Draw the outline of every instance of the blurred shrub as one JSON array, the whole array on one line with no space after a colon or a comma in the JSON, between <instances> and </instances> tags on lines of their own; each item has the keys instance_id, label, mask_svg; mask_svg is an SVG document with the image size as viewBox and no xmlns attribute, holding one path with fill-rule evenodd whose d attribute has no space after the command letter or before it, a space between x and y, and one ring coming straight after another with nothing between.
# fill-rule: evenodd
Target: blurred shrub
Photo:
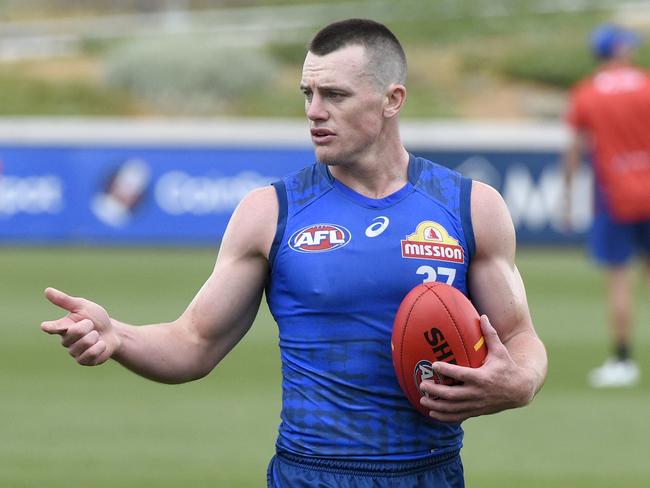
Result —
<instances>
[{"instance_id":1,"label":"blurred shrub","mask_svg":"<svg viewBox=\"0 0 650 488\"><path fill-rule=\"evenodd\" d=\"M202 115L214 113L236 104L249 92L271 84L277 70L277 64L266 51L242 46L235 48L221 46L215 41L199 39L164 39L132 42L114 50L106 58L105 77L109 86L126 90L163 112Z\"/></svg>"},{"instance_id":2,"label":"blurred shrub","mask_svg":"<svg viewBox=\"0 0 650 488\"><path fill-rule=\"evenodd\" d=\"M575 80L587 74L595 65L588 51L587 41L591 28L603 20L603 13L597 12L579 12L581 13L524 15L492 19L483 26L484 35L477 42L463 43L460 49L464 67L468 72L486 70L506 78L536 82L548 86L566 88ZM492 26L493 30L487 30L487 26Z\"/></svg>"},{"instance_id":3,"label":"blurred shrub","mask_svg":"<svg viewBox=\"0 0 650 488\"><path fill-rule=\"evenodd\" d=\"M46 115L63 116L82 116L111 115L120 116L138 114L139 110L136 104L126 94L100 87L83 81L55 83L34 78L8 68L3 68L0 72L0 116Z\"/></svg>"},{"instance_id":4,"label":"blurred shrub","mask_svg":"<svg viewBox=\"0 0 650 488\"><path fill-rule=\"evenodd\" d=\"M601 11L582 15L553 15L521 17L508 35L504 33L495 33L482 39L480 45L467 43L460 48L463 59L463 66L467 71L486 70L502 75L506 78L536 82L551 87L566 89L580 79L588 75L598 64L588 48L591 29L608 18ZM637 61L644 66L650 66L650 48L643 44L638 52ZM545 27L545 23L552 27L552 31Z\"/></svg>"},{"instance_id":5,"label":"blurred shrub","mask_svg":"<svg viewBox=\"0 0 650 488\"><path fill-rule=\"evenodd\" d=\"M302 66L304 60L307 52L307 42L299 43L273 42L268 45L269 51L273 57L284 64Z\"/></svg>"},{"instance_id":6,"label":"blurred shrub","mask_svg":"<svg viewBox=\"0 0 650 488\"><path fill-rule=\"evenodd\" d=\"M596 64L594 59L582 43L565 42L563 45L553 46L548 43L543 45L529 44L520 45L515 49L509 50L497 64L499 71L511 78L539 82L546 85L562 88L568 88L576 81L585 76L595 68Z\"/></svg>"},{"instance_id":7,"label":"blurred shrub","mask_svg":"<svg viewBox=\"0 0 650 488\"><path fill-rule=\"evenodd\" d=\"M544 43L524 43L507 51L502 58L495 63L496 69L510 78L526 80L537 82L550 86L566 89L570 87L579 80L590 74L597 66L598 62L581 39L549 40ZM636 61L643 66L650 67L650 49L643 46L638 50Z\"/></svg>"}]
</instances>

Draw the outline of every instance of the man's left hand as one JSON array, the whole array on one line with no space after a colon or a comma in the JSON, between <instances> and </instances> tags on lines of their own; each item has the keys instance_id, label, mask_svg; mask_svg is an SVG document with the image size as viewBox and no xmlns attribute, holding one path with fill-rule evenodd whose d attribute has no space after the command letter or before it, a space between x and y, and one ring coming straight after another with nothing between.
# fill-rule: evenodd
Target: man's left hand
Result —
<instances>
[{"instance_id":1,"label":"man's left hand","mask_svg":"<svg viewBox=\"0 0 650 488\"><path fill-rule=\"evenodd\" d=\"M487 317L483 315L480 321L488 352L485 362L480 368L472 368L441 362L435 362L432 367L437 373L453 379L460 383L452 386L437 384L431 380L423 381L420 386L421 390L429 395L422 398L420 403L430 410L430 417L443 422L459 423L469 418L493 413L526 405L531 401L535 393L532 372L516 364Z\"/></svg>"}]
</instances>

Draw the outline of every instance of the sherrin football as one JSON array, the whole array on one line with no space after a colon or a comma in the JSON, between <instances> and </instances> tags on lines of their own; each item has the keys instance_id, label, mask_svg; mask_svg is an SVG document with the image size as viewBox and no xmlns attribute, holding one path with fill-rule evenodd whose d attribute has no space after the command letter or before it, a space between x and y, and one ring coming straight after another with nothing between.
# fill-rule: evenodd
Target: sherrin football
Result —
<instances>
[{"instance_id":1,"label":"sherrin football","mask_svg":"<svg viewBox=\"0 0 650 488\"><path fill-rule=\"evenodd\" d=\"M402 301L395 317L392 335L392 358L396 374L401 388L412 405L424 415L428 415L428 410L420 405L420 399L424 394L419 387L423 379L432 379L437 383L452 385L456 383L453 379L439 375L432 370L432 363L439 361L475 368L482 365L487 355L487 350L480 326L480 317L476 309L466 296L457 289L447 284L435 282L427 282L413 288Z\"/></svg>"}]
</instances>

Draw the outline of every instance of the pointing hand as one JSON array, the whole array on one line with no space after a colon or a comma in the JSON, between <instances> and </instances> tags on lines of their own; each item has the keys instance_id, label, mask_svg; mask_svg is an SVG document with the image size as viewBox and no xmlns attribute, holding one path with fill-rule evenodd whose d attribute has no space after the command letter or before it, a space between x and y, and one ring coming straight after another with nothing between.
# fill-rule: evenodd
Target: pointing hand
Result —
<instances>
[{"instance_id":1,"label":"pointing hand","mask_svg":"<svg viewBox=\"0 0 650 488\"><path fill-rule=\"evenodd\" d=\"M79 364L89 366L101 364L108 360L116 350L119 342L115 333L110 317L104 308L95 303L80 297L73 297L53 288L46 288L45 295L49 301L68 312L65 316L57 320L42 322L41 329L46 333L60 335L62 344Z\"/></svg>"}]
</instances>

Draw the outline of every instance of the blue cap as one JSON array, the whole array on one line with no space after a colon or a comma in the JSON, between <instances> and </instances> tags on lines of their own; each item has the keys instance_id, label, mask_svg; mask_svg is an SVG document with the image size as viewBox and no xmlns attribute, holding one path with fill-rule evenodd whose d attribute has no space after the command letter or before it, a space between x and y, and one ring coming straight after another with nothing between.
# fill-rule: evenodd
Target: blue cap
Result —
<instances>
[{"instance_id":1,"label":"blue cap","mask_svg":"<svg viewBox=\"0 0 650 488\"><path fill-rule=\"evenodd\" d=\"M613 24L602 24L593 30L591 36L591 49L596 56L603 59L611 58L615 54L618 47L626 46L631 47L637 46L642 40L641 36L633 32L624 29Z\"/></svg>"}]
</instances>

